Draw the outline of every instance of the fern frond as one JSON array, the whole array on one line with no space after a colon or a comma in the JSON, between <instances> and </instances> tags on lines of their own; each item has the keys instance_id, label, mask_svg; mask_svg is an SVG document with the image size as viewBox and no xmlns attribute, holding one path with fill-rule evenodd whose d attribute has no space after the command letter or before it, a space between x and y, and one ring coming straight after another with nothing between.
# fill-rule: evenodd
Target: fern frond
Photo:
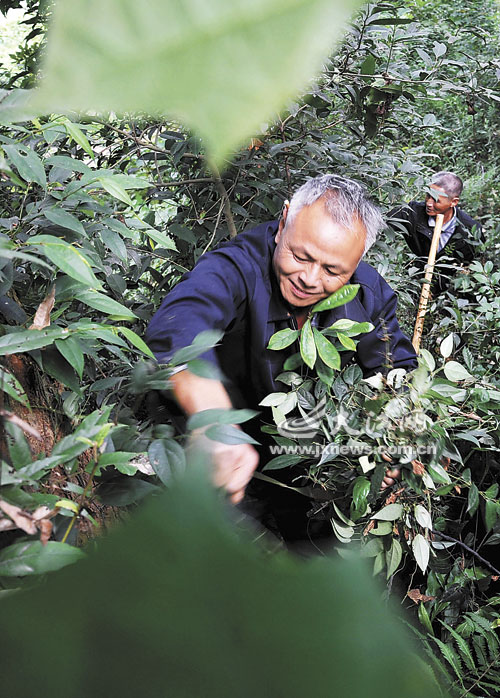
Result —
<instances>
[{"instance_id":1,"label":"fern frond","mask_svg":"<svg viewBox=\"0 0 500 698\"><path fill-rule=\"evenodd\" d=\"M463 688L463 684L462 677L463 671L462 664L460 658L450 645L446 644L437 638L432 638L436 643L441 651L442 655L450 665L454 671Z\"/></svg>"},{"instance_id":2,"label":"fern frond","mask_svg":"<svg viewBox=\"0 0 500 698\"><path fill-rule=\"evenodd\" d=\"M474 660L466 640L458 634L459 633L446 623L444 621L440 621L443 626L447 629L454 639L458 648L459 652L463 659L468 669L475 673L477 672Z\"/></svg>"}]
</instances>

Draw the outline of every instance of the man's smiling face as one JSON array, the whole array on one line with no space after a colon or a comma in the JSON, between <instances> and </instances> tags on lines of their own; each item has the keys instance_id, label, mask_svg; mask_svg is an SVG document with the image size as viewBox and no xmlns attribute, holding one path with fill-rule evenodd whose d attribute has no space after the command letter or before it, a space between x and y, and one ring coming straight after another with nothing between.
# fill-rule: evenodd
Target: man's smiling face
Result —
<instances>
[{"instance_id":1,"label":"man's smiling face","mask_svg":"<svg viewBox=\"0 0 500 698\"><path fill-rule=\"evenodd\" d=\"M459 198L457 197L451 197L441 188L435 184L430 184L430 189L432 189L434 196L428 193L426 194L425 201L426 213L430 216L435 216L438 214L443 214L445 223L453 217L454 207L458 204Z\"/></svg>"},{"instance_id":2,"label":"man's smiling face","mask_svg":"<svg viewBox=\"0 0 500 698\"><path fill-rule=\"evenodd\" d=\"M364 250L366 234L366 229L359 219L354 219L349 231L333 221L324 204L324 200L320 199L311 205L303 207L286 226L286 207L275 239L277 244L273 258L273 266L283 298L294 307L304 308L310 306L327 297L347 283L356 269Z\"/></svg>"}]
</instances>

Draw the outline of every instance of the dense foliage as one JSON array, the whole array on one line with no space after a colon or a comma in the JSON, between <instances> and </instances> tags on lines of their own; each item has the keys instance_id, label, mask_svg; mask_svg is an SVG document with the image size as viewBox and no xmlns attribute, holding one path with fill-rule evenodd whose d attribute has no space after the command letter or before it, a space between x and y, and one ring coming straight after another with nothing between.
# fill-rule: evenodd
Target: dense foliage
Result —
<instances>
[{"instance_id":1,"label":"dense foliage","mask_svg":"<svg viewBox=\"0 0 500 698\"><path fill-rule=\"evenodd\" d=\"M465 179L464 208L483 223L487 244L477 243L476 262L456 274L448 291L432 302L428 312L420 367L411 378L389 373L388 378L366 383L354 366L339 374L337 352L350 347L364 327L339 327L329 332L334 344L303 329L302 353L283 377L283 393L267 398L278 424L297 410L304 416L324 402L318 434L299 444L314 448L296 456L278 455L265 472L299 463L323 497L311 503L312 514L330 518L342 550L357 540L392 594L404 598L431 664L444 687L458 687L458 695L496 695L500 686L498 639L500 504L498 496L500 389L498 335L500 330L498 188L496 182L500 59L495 55L499 10L493 0L465 5L411 0L364 5L338 50L302 97L237 153L222 171L208 167L200 139L176 123L135 114L129 117L58 114L1 127L0 236L0 303L4 441L2 449L0 582L6 590L84 555L74 544L100 526L168 481L185 464L184 452L170 425L151 422L144 400L148 390L164 386L169 368L155 373L141 337L154 310L166 293L206 250L251 225L274 218L296 186L310 176L334 171L363 181L386 211L395 203L420 197L430 171L453 169ZM411 335L421 276L397 232L387 229L368 258L399 293L401 324ZM3 70L3 88L31 88L38 74L37 58L48 12L46 3L28 2L26 20L32 28L16 55L17 69ZM379 488L384 468L392 460L402 466L402 485L381 498ZM216 337L202 337L188 355L176 357L200 371L195 359ZM17 93L2 93L0 122L4 124ZM318 378L304 377L300 362L316 367ZM277 446L291 446L290 438L276 435ZM20 3L2 2L2 12Z\"/></svg>"}]
</instances>

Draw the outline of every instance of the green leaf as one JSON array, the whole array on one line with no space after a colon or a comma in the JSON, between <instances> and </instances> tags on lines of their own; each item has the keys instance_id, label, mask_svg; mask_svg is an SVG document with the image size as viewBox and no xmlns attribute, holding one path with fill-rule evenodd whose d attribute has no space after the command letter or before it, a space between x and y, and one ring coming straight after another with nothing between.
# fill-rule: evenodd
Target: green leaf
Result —
<instances>
[{"instance_id":1,"label":"green leaf","mask_svg":"<svg viewBox=\"0 0 500 698\"><path fill-rule=\"evenodd\" d=\"M385 536L392 535L393 531L393 526L392 522L388 521L381 521L375 528L371 529L370 534L376 536Z\"/></svg>"},{"instance_id":2,"label":"green leaf","mask_svg":"<svg viewBox=\"0 0 500 698\"><path fill-rule=\"evenodd\" d=\"M210 427L204 432L209 439L230 445L249 444L258 444L258 442L241 430L234 426L228 424L219 425Z\"/></svg>"},{"instance_id":3,"label":"green leaf","mask_svg":"<svg viewBox=\"0 0 500 698\"><path fill-rule=\"evenodd\" d=\"M121 184L120 184L111 177L103 177L98 179L98 181L105 190L115 198L121 201L131 207L133 207L134 203Z\"/></svg>"},{"instance_id":4,"label":"green leaf","mask_svg":"<svg viewBox=\"0 0 500 698\"><path fill-rule=\"evenodd\" d=\"M359 289L359 284L346 284L327 298L319 302L312 308L312 312L320 312L326 310L330 310L340 306L344 305L354 299Z\"/></svg>"},{"instance_id":5,"label":"green leaf","mask_svg":"<svg viewBox=\"0 0 500 698\"><path fill-rule=\"evenodd\" d=\"M487 532L491 531L497 520L499 516L500 512L498 503L492 500L487 500L485 503L485 524Z\"/></svg>"},{"instance_id":6,"label":"green leaf","mask_svg":"<svg viewBox=\"0 0 500 698\"><path fill-rule=\"evenodd\" d=\"M420 602L418 609L418 617L420 622L427 631L432 635L434 635L434 631L426 608L423 602Z\"/></svg>"},{"instance_id":7,"label":"green leaf","mask_svg":"<svg viewBox=\"0 0 500 698\"><path fill-rule=\"evenodd\" d=\"M88 165L77 159L68 156L60 155L56 155L49 157L46 161L47 164L56 166L60 168L66 169L71 172L78 172L84 174L89 174L91 170Z\"/></svg>"},{"instance_id":8,"label":"green leaf","mask_svg":"<svg viewBox=\"0 0 500 698\"><path fill-rule=\"evenodd\" d=\"M257 411L248 409L227 409L216 408L203 410L192 415L187 422L187 429L192 430L202 428L209 425L216 424L240 424L250 419L259 414Z\"/></svg>"},{"instance_id":9,"label":"green leaf","mask_svg":"<svg viewBox=\"0 0 500 698\"><path fill-rule=\"evenodd\" d=\"M158 476L164 485L171 485L172 478L179 475L184 471L186 464L185 456L183 448L175 441L171 439L160 439L152 442L149 447L148 454L151 465Z\"/></svg>"},{"instance_id":10,"label":"green leaf","mask_svg":"<svg viewBox=\"0 0 500 698\"><path fill-rule=\"evenodd\" d=\"M434 482L441 484L450 484L451 482L450 476L448 474L441 465L437 463L428 464L428 471L432 478Z\"/></svg>"},{"instance_id":11,"label":"green leaf","mask_svg":"<svg viewBox=\"0 0 500 698\"><path fill-rule=\"evenodd\" d=\"M117 470L123 474L131 476L137 472L137 467L129 464L132 459L137 458L139 454L135 452L113 451L115 452L108 452L104 453L99 456L99 466L102 467L113 466Z\"/></svg>"},{"instance_id":12,"label":"green leaf","mask_svg":"<svg viewBox=\"0 0 500 698\"><path fill-rule=\"evenodd\" d=\"M65 110L165 114L179 118L197 130L217 162L253 133L260 133L263 122L274 117L309 81L344 30L345 23L360 3L355 1L335 2L328 0L256 0L250 4L245 2L229 3L217 0L208 5L194 6L185 0L175 3L152 0L143 6L139 14L135 0L115 0L104 5L96 0L74 0L55 4L51 20L51 39L48 43L43 71L44 79L37 102L41 109L55 113ZM94 16L99 16L99 31L95 28Z\"/></svg>"},{"instance_id":13,"label":"green leaf","mask_svg":"<svg viewBox=\"0 0 500 698\"><path fill-rule=\"evenodd\" d=\"M85 557L85 553L81 550L63 543L50 541L45 545L38 541L16 543L0 551L0 576L17 576L36 575L58 570Z\"/></svg>"},{"instance_id":14,"label":"green leaf","mask_svg":"<svg viewBox=\"0 0 500 698\"><path fill-rule=\"evenodd\" d=\"M34 182L38 184L46 190L47 184L44 166L39 156L32 149L19 145L2 145L3 149L9 160L16 168L20 176L27 182Z\"/></svg>"},{"instance_id":15,"label":"green leaf","mask_svg":"<svg viewBox=\"0 0 500 698\"><path fill-rule=\"evenodd\" d=\"M339 352L337 350L329 340L315 328L313 328L314 339L318 353L323 362L329 367L335 370L340 370L341 364L341 360Z\"/></svg>"},{"instance_id":16,"label":"green leaf","mask_svg":"<svg viewBox=\"0 0 500 698\"><path fill-rule=\"evenodd\" d=\"M44 371L74 392L80 394L81 390L80 382L76 374L72 365L63 358L55 346L50 346L43 349L40 361Z\"/></svg>"},{"instance_id":17,"label":"green leaf","mask_svg":"<svg viewBox=\"0 0 500 698\"><path fill-rule=\"evenodd\" d=\"M259 406L266 407L274 407L278 406L284 402L287 398L289 394L284 392L277 392L267 395L259 404Z\"/></svg>"},{"instance_id":18,"label":"green leaf","mask_svg":"<svg viewBox=\"0 0 500 698\"><path fill-rule=\"evenodd\" d=\"M66 119L63 122L65 128L68 134L93 160L95 156L93 151L87 138L82 131L78 125Z\"/></svg>"},{"instance_id":19,"label":"green leaf","mask_svg":"<svg viewBox=\"0 0 500 698\"><path fill-rule=\"evenodd\" d=\"M2 663L2 691L8 697L64 695L73 698L89 697L89 686L116 696L171 696L175 698L254 698L261 695L292 698L339 695L357 698L437 698L441 692L391 607L381 602L380 591L359 559L339 560L332 556L304 560L285 551L274 554L254 540L256 532L240 533L244 522L232 523L226 502L209 487L207 467L190 462L183 477L138 509L119 526L114 526L89 552L87 559L31 589L2 598ZM392 647L398 653L388 680L387 651ZM88 598L89 590L96 591L92 602L77 605L74 600ZM369 648L369 661L359 661L363 647ZM44 633L26 632L28 627L51 630ZM82 658L86 655L91 657L82 674ZM136 478L123 478L128 485Z\"/></svg>"},{"instance_id":20,"label":"green leaf","mask_svg":"<svg viewBox=\"0 0 500 698\"><path fill-rule=\"evenodd\" d=\"M55 345L58 350L71 366L74 368L80 379L82 379L84 364L84 355L80 343L76 337L69 336L64 339L55 339Z\"/></svg>"},{"instance_id":21,"label":"green leaf","mask_svg":"<svg viewBox=\"0 0 500 698\"><path fill-rule=\"evenodd\" d=\"M109 229L104 229L100 231L101 239L108 249L119 259L125 263L127 259L127 248L120 235L114 231Z\"/></svg>"},{"instance_id":22,"label":"green leaf","mask_svg":"<svg viewBox=\"0 0 500 698\"><path fill-rule=\"evenodd\" d=\"M337 333L337 338L346 349L354 351L356 350L356 345L355 343L351 338L344 334L340 332Z\"/></svg>"},{"instance_id":23,"label":"green leaf","mask_svg":"<svg viewBox=\"0 0 500 698\"><path fill-rule=\"evenodd\" d=\"M316 360L315 369L319 379L327 386L331 387L335 378L335 374L333 369L325 364L320 357Z\"/></svg>"},{"instance_id":24,"label":"green leaf","mask_svg":"<svg viewBox=\"0 0 500 698\"><path fill-rule=\"evenodd\" d=\"M299 331L286 328L277 332L270 338L269 343L267 348L271 350L280 350L285 348L289 346L296 341L299 335Z\"/></svg>"},{"instance_id":25,"label":"green leaf","mask_svg":"<svg viewBox=\"0 0 500 698\"><path fill-rule=\"evenodd\" d=\"M422 505L419 504L415 506L414 512L417 522L424 528L432 530L432 519L430 514L428 510Z\"/></svg>"},{"instance_id":26,"label":"green leaf","mask_svg":"<svg viewBox=\"0 0 500 698\"><path fill-rule=\"evenodd\" d=\"M336 336L339 331L350 337L365 333L371 332L375 327L369 322L356 322L345 318L341 318L324 331L325 334Z\"/></svg>"},{"instance_id":27,"label":"green leaf","mask_svg":"<svg viewBox=\"0 0 500 698\"><path fill-rule=\"evenodd\" d=\"M75 298L95 309L116 317L128 319L133 319L137 318L136 314L120 303L106 295L92 290L75 292Z\"/></svg>"},{"instance_id":28,"label":"green leaf","mask_svg":"<svg viewBox=\"0 0 500 698\"><path fill-rule=\"evenodd\" d=\"M376 520L389 521L393 521L398 519L401 517L403 510L402 505L397 503L393 503L386 506L370 518Z\"/></svg>"},{"instance_id":29,"label":"green leaf","mask_svg":"<svg viewBox=\"0 0 500 698\"><path fill-rule=\"evenodd\" d=\"M60 339L68 336L68 330L63 328L55 327L50 327L39 330L29 330L7 334L0 338L0 356L4 355L30 351L48 346L54 343L56 339Z\"/></svg>"},{"instance_id":30,"label":"green leaf","mask_svg":"<svg viewBox=\"0 0 500 698\"><path fill-rule=\"evenodd\" d=\"M370 490L370 481L365 477L361 476L356 479L354 483L352 496L355 510L363 514L366 510L367 504L367 497Z\"/></svg>"},{"instance_id":31,"label":"green leaf","mask_svg":"<svg viewBox=\"0 0 500 698\"><path fill-rule=\"evenodd\" d=\"M126 327L121 326L116 328L134 347L151 358L155 358L153 353L141 338L131 329Z\"/></svg>"},{"instance_id":32,"label":"green leaf","mask_svg":"<svg viewBox=\"0 0 500 698\"><path fill-rule=\"evenodd\" d=\"M394 538L391 545L390 549L386 552L386 556L387 578L388 579L395 573L399 566L401 562L402 558L402 548L400 543L398 539Z\"/></svg>"},{"instance_id":33,"label":"green leaf","mask_svg":"<svg viewBox=\"0 0 500 698\"><path fill-rule=\"evenodd\" d=\"M445 359L449 357L453 351L454 345L454 336L452 332L441 342L440 347L440 353Z\"/></svg>"},{"instance_id":34,"label":"green leaf","mask_svg":"<svg viewBox=\"0 0 500 698\"><path fill-rule=\"evenodd\" d=\"M22 386L14 375L0 367L0 389L11 397L25 406L29 408L29 402L26 394Z\"/></svg>"},{"instance_id":35,"label":"green leaf","mask_svg":"<svg viewBox=\"0 0 500 698\"><path fill-rule=\"evenodd\" d=\"M304 460L303 456L296 454L285 454L275 457L268 461L262 469L263 471L272 470L276 470L295 465L300 462Z\"/></svg>"},{"instance_id":36,"label":"green leaf","mask_svg":"<svg viewBox=\"0 0 500 698\"><path fill-rule=\"evenodd\" d=\"M307 365L312 369L316 361L317 355L317 351L312 328L310 319L307 319L301 331L300 340L300 351L302 358Z\"/></svg>"},{"instance_id":37,"label":"green leaf","mask_svg":"<svg viewBox=\"0 0 500 698\"><path fill-rule=\"evenodd\" d=\"M143 232L150 238L157 243L160 247L172 250L177 252L177 248L172 238L164 233L148 227Z\"/></svg>"},{"instance_id":38,"label":"green leaf","mask_svg":"<svg viewBox=\"0 0 500 698\"><path fill-rule=\"evenodd\" d=\"M77 217L65 210L59 207L55 207L48 209L44 209L43 214L49 221L59 226L73 231L81 235L86 237L86 232L82 224Z\"/></svg>"},{"instance_id":39,"label":"green leaf","mask_svg":"<svg viewBox=\"0 0 500 698\"><path fill-rule=\"evenodd\" d=\"M444 364L444 372L448 380L455 382L462 380L474 380L474 378L462 365L455 361L450 361Z\"/></svg>"},{"instance_id":40,"label":"green leaf","mask_svg":"<svg viewBox=\"0 0 500 698\"><path fill-rule=\"evenodd\" d=\"M470 488L469 486L468 501L467 511L472 517L477 510L479 503L479 491L475 483L471 483Z\"/></svg>"},{"instance_id":41,"label":"green leaf","mask_svg":"<svg viewBox=\"0 0 500 698\"><path fill-rule=\"evenodd\" d=\"M101 289L102 285L94 274L90 262L83 253L72 245L59 238L49 235L37 235L28 239L26 244L35 245L39 246L42 253L62 271L71 277L92 288Z\"/></svg>"},{"instance_id":42,"label":"green leaf","mask_svg":"<svg viewBox=\"0 0 500 698\"><path fill-rule=\"evenodd\" d=\"M424 361L426 367L430 372L434 371L436 366L434 358L431 353L427 350L422 348L419 353L420 358Z\"/></svg>"},{"instance_id":43,"label":"green leaf","mask_svg":"<svg viewBox=\"0 0 500 698\"><path fill-rule=\"evenodd\" d=\"M417 534L414 538L412 542L412 550L416 561L421 570L425 573L429 561L430 547L428 542L421 534Z\"/></svg>"},{"instance_id":44,"label":"green leaf","mask_svg":"<svg viewBox=\"0 0 500 698\"><path fill-rule=\"evenodd\" d=\"M223 332L219 330L206 330L199 333L194 339L191 345L180 349L175 352L170 362L174 366L185 363L194 359L201 355L213 347L218 344L223 335Z\"/></svg>"}]
</instances>

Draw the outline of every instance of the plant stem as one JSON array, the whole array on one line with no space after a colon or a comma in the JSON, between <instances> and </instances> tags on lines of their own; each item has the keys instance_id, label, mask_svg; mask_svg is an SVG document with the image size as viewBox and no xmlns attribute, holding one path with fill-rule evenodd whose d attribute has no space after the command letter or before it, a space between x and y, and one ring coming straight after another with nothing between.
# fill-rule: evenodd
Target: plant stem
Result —
<instances>
[{"instance_id":1,"label":"plant stem","mask_svg":"<svg viewBox=\"0 0 500 698\"><path fill-rule=\"evenodd\" d=\"M74 525L76 520L80 514L82 509L85 502L86 497L91 486L93 481L93 478L97 470L98 466L98 459L97 444L93 444L93 449L94 465L91 472L88 480L81 497L77 512L75 512L61 541L63 543L65 543Z\"/></svg>"}]
</instances>

